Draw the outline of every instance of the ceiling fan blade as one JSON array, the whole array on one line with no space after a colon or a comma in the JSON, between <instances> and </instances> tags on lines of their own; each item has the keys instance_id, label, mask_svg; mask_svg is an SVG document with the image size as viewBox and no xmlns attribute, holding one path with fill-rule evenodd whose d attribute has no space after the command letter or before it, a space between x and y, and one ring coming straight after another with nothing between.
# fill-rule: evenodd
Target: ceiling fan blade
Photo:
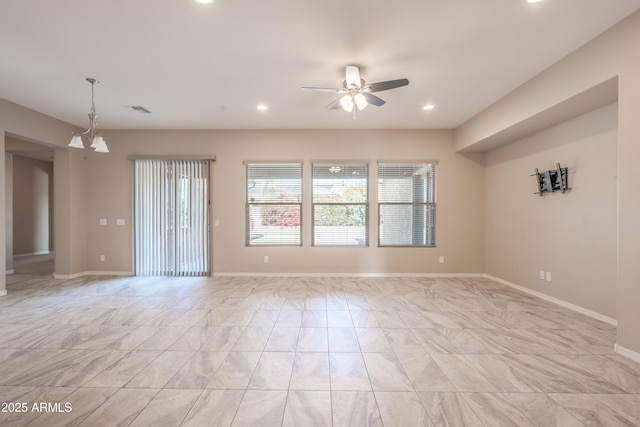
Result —
<instances>
[{"instance_id":1,"label":"ceiling fan blade","mask_svg":"<svg viewBox=\"0 0 640 427\"><path fill-rule=\"evenodd\" d=\"M384 100L370 93L365 92L361 94L363 94L368 104L376 106L381 106L385 104Z\"/></svg>"},{"instance_id":2,"label":"ceiling fan blade","mask_svg":"<svg viewBox=\"0 0 640 427\"><path fill-rule=\"evenodd\" d=\"M408 85L409 83L408 79L399 79L395 80L386 81L375 83L368 85L370 92L377 92L396 88Z\"/></svg>"},{"instance_id":3,"label":"ceiling fan blade","mask_svg":"<svg viewBox=\"0 0 640 427\"><path fill-rule=\"evenodd\" d=\"M305 90L309 90L325 92L333 92L331 93L341 92L342 90L343 89L334 88L330 88L312 87L302 87L301 89Z\"/></svg>"},{"instance_id":4,"label":"ceiling fan blade","mask_svg":"<svg viewBox=\"0 0 640 427\"><path fill-rule=\"evenodd\" d=\"M361 85L361 80L359 70L359 68L355 66L346 66L346 72L345 70L346 77L345 79L347 88L351 87L355 87L359 88Z\"/></svg>"},{"instance_id":5,"label":"ceiling fan blade","mask_svg":"<svg viewBox=\"0 0 640 427\"><path fill-rule=\"evenodd\" d=\"M341 98L337 98L337 99L333 101L325 107L328 110L336 110L341 108L341 106L340 102Z\"/></svg>"}]
</instances>

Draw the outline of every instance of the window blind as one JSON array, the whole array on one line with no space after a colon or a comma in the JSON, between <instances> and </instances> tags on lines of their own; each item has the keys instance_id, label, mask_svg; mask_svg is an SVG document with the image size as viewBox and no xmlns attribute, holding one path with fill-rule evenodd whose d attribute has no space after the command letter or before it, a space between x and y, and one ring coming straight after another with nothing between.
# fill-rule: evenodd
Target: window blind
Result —
<instances>
[{"instance_id":1,"label":"window blind","mask_svg":"<svg viewBox=\"0 0 640 427\"><path fill-rule=\"evenodd\" d=\"M301 245L302 185L302 163L246 163L246 246L273 245Z\"/></svg>"},{"instance_id":2,"label":"window blind","mask_svg":"<svg viewBox=\"0 0 640 427\"><path fill-rule=\"evenodd\" d=\"M330 163L312 163L312 176L313 186L312 203L313 229L312 233L314 246L368 246L368 163Z\"/></svg>"},{"instance_id":3,"label":"window blind","mask_svg":"<svg viewBox=\"0 0 640 427\"><path fill-rule=\"evenodd\" d=\"M209 188L210 160L134 160L135 263L137 275L200 276L209 274Z\"/></svg>"},{"instance_id":4,"label":"window blind","mask_svg":"<svg viewBox=\"0 0 640 427\"><path fill-rule=\"evenodd\" d=\"M379 246L435 246L435 215L436 211L435 196L435 163L378 163Z\"/></svg>"}]
</instances>

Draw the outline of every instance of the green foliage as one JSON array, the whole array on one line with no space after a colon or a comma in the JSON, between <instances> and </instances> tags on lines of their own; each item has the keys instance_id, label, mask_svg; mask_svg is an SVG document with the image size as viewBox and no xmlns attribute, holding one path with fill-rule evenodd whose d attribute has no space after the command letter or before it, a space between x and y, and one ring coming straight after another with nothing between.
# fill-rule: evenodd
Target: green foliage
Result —
<instances>
[{"instance_id":1,"label":"green foliage","mask_svg":"<svg viewBox=\"0 0 640 427\"><path fill-rule=\"evenodd\" d=\"M356 205L315 205L314 221L317 226L361 226L365 225L366 211L364 206Z\"/></svg>"}]
</instances>

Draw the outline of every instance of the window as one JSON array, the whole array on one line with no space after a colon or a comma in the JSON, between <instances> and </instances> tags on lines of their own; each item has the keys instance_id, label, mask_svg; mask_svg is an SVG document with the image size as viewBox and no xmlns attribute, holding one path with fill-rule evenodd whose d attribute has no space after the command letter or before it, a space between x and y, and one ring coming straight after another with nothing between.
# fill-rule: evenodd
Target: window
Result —
<instances>
[{"instance_id":1,"label":"window","mask_svg":"<svg viewBox=\"0 0 640 427\"><path fill-rule=\"evenodd\" d=\"M302 163L245 163L246 167L246 246L273 245L302 245L301 232L302 171Z\"/></svg>"},{"instance_id":2,"label":"window","mask_svg":"<svg viewBox=\"0 0 640 427\"><path fill-rule=\"evenodd\" d=\"M312 169L313 193L312 197L313 233L313 246L368 246L368 163L314 163Z\"/></svg>"},{"instance_id":3,"label":"window","mask_svg":"<svg viewBox=\"0 0 640 427\"><path fill-rule=\"evenodd\" d=\"M379 246L435 246L435 162L426 163L378 163L378 170L379 234Z\"/></svg>"}]
</instances>

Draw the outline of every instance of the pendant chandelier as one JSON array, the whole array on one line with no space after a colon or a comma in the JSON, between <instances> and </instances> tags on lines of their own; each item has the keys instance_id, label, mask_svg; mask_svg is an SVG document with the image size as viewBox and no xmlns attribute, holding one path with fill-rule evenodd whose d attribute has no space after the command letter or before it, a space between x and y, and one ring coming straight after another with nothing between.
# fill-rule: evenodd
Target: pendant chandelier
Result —
<instances>
[{"instance_id":1,"label":"pendant chandelier","mask_svg":"<svg viewBox=\"0 0 640 427\"><path fill-rule=\"evenodd\" d=\"M89 128L85 131L81 133L74 132L73 136L68 146L75 148L84 148L85 139L96 152L104 153L108 153L109 150L103 137L98 132L96 129L97 123L97 117L94 100L94 85L99 82L91 77L86 79L91 85L91 109L88 115L90 121Z\"/></svg>"}]
</instances>

